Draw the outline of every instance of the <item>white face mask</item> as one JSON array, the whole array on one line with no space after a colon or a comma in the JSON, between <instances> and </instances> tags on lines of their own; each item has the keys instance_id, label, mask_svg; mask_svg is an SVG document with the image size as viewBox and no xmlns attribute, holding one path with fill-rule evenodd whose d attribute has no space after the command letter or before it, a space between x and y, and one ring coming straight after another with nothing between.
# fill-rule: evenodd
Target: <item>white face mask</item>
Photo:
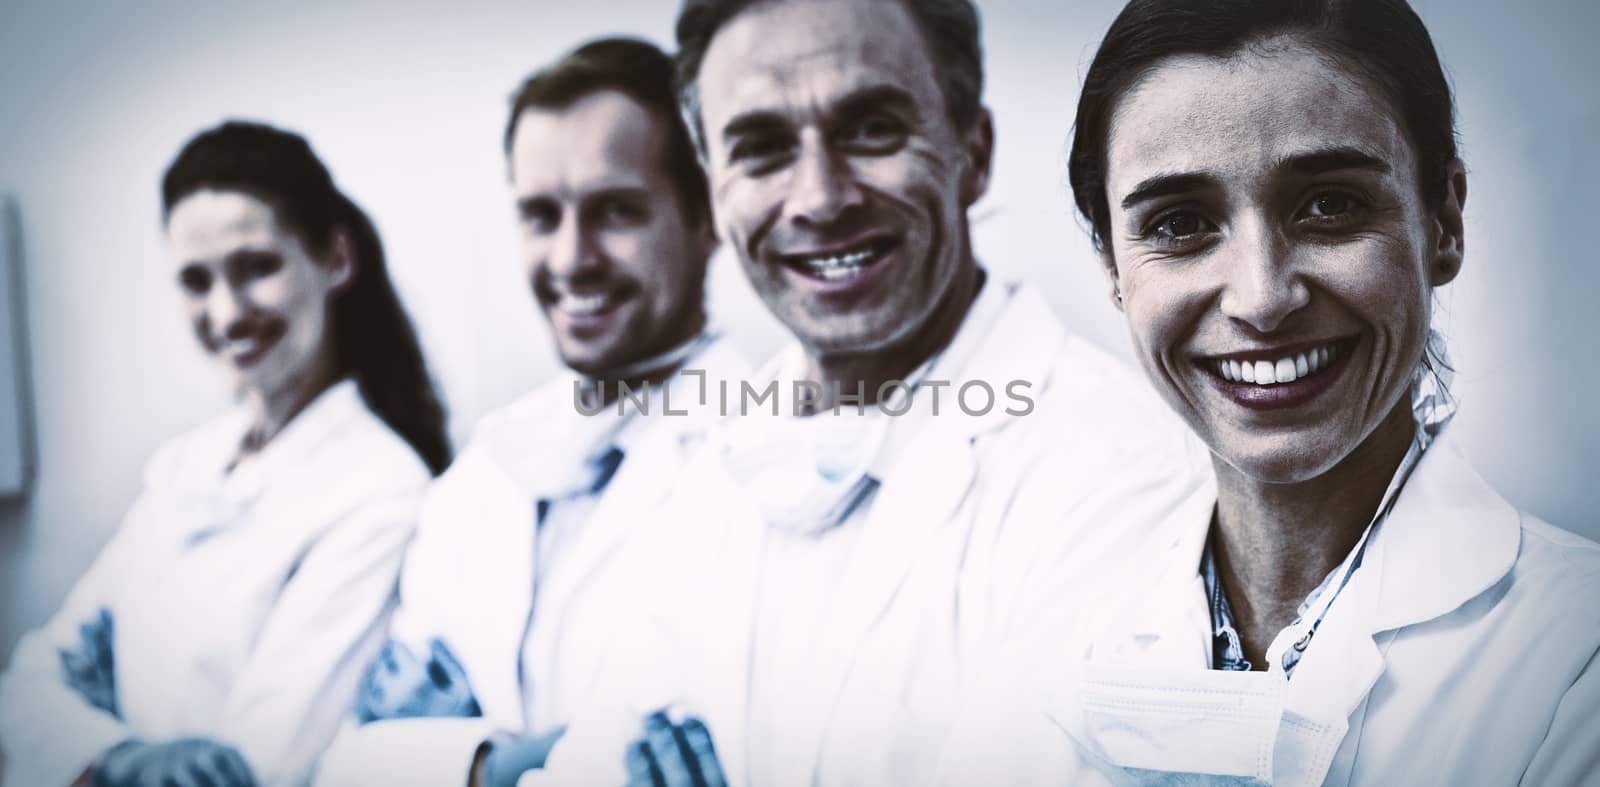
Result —
<instances>
[{"instance_id":1,"label":"white face mask","mask_svg":"<svg viewBox=\"0 0 1600 787\"><path fill-rule=\"evenodd\" d=\"M887 437L890 419L877 411L859 414L852 408L835 415L821 414L805 418L758 416L761 425L748 424L729 440L724 452L725 467L749 494L767 523L796 533L818 534L839 524L876 489L878 482L868 474Z\"/></svg>"},{"instance_id":2,"label":"white face mask","mask_svg":"<svg viewBox=\"0 0 1600 787\"><path fill-rule=\"evenodd\" d=\"M767 524L797 533L818 534L839 525L876 490L880 481L871 474L885 456L895 422L907 417L917 385L929 375L939 356L934 356L905 378L881 405L861 407L850 405L804 417L758 414L743 416L728 431L723 457L728 471L748 492Z\"/></svg>"}]
</instances>

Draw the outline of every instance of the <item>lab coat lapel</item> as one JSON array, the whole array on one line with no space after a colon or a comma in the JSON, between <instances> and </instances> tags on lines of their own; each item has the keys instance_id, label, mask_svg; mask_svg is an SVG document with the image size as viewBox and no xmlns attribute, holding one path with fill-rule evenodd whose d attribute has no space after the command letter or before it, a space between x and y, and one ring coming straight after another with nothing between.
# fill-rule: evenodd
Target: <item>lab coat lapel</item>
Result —
<instances>
[{"instance_id":1,"label":"lab coat lapel","mask_svg":"<svg viewBox=\"0 0 1600 787\"><path fill-rule=\"evenodd\" d=\"M696 437L716 418L718 402L708 395L702 397L701 381L709 388L728 376L743 373L745 364L722 338L713 339L706 349L684 361L683 368L707 373L703 376L674 373L663 391L652 390L649 414L640 414L619 440L624 451L623 463L583 527L583 534L564 559L570 566L557 573L548 589L556 598L571 598L572 588L588 581L625 538L637 528L652 525L656 513L682 477L681 472L693 450L699 447Z\"/></svg>"},{"instance_id":2,"label":"lab coat lapel","mask_svg":"<svg viewBox=\"0 0 1600 787\"><path fill-rule=\"evenodd\" d=\"M1322 784L1348 733L1359 737L1365 701L1386 667L1379 641L1386 632L1446 615L1500 581L1514 566L1520 542L1519 514L1475 474L1447 430L1424 455L1370 544L1363 565L1334 604L1294 673L1278 754L1279 784ZM1354 747L1346 747L1345 756L1353 756Z\"/></svg>"},{"instance_id":3,"label":"lab coat lapel","mask_svg":"<svg viewBox=\"0 0 1600 787\"><path fill-rule=\"evenodd\" d=\"M941 528L952 526L951 515L967 494L977 473L970 442L926 431L907 445L908 455L920 458L916 470L892 473L877 491L859 544L833 597L837 616L819 635L818 657L800 689L839 699L853 662L876 620L890 605L915 562ZM793 777L796 787L812 783L829 717L841 712L837 706L828 714L814 716L792 731L795 760L805 766L782 768L782 774Z\"/></svg>"},{"instance_id":4,"label":"lab coat lapel","mask_svg":"<svg viewBox=\"0 0 1600 787\"><path fill-rule=\"evenodd\" d=\"M1046 699L1046 715L1066 736L1086 766L1099 769L1113 783L1141 783L1158 772L1203 773L1264 782L1270 779L1276 735L1286 690L1281 674L1209 671L1211 636L1204 584L1198 570L1215 503L1215 489L1207 487L1186 501L1175 517L1180 524L1153 537L1149 548L1136 551L1127 565L1113 568L1124 588L1142 573L1154 571L1148 592L1105 609L1078 680L1057 681L1055 693ZM1149 556L1161 554L1162 569L1150 569Z\"/></svg>"},{"instance_id":5,"label":"lab coat lapel","mask_svg":"<svg viewBox=\"0 0 1600 787\"><path fill-rule=\"evenodd\" d=\"M322 392L261 449L257 455L228 472L226 465L236 459L251 418L242 406L235 408L204 434L188 461L184 461L175 485L178 517L190 546L218 532L250 520L242 514L261 499L270 482L299 471L302 464L336 429L362 414L365 408L355 382L343 379ZM323 501L285 500L281 504L298 506L327 504ZM314 516L290 516L287 521L318 521ZM276 515L264 510L257 515L264 520Z\"/></svg>"},{"instance_id":6,"label":"lab coat lapel","mask_svg":"<svg viewBox=\"0 0 1600 787\"><path fill-rule=\"evenodd\" d=\"M457 657L473 680L473 690L485 715L516 730L524 724L520 655L531 612L534 589L533 567L536 529L533 502L510 477L496 473L479 491L482 502L476 517L483 525L482 537L473 539L463 563L470 568L459 576L466 581L459 614Z\"/></svg>"},{"instance_id":7,"label":"lab coat lapel","mask_svg":"<svg viewBox=\"0 0 1600 787\"><path fill-rule=\"evenodd\" d=\"M811 755L809 767L783 769L808 785L817 767L828 719L844 711L838 701L857 655L874 626L892 604L916 562L942 529L970 525L959 511L980 477L976 445L983 436L1016 421L999 403L984 416L968 416L946 397L938 417L920 404L891 427L907 431L889 436L887 462L858 546L836 592L837 623L821 632L820 654L808 685L835 698L834 710L795 731L794 751ZM950 380L953 387L966 380L986 380L1002 391L1007 380L1046 380L1065 332L1037 292L991 280L964 327L929 374L929 380ZM1026 347L1018 347L1017 337L1029 337Z\"/></svg>"},{"instance_id":8,"label":"lab coat lapel","mask_svg":"<svg viewBox=\"0 0 1600 787\"><path fill-rule=\"evenodd\" d=\"M749 695L753 665L751 657L755 632L755 614L758 603L760 565L768 530L741 497L730 496L738 513L725 521L724 554L721 559L722 570L715 572L714 615L707 616L707 622L714 622L713 630L705 632L705 641L712 643L708 658L710 669L698 673L709 679L709 685L701 687L701 696L707 697L706 718L718 737L719 755L733 783L749 783L748 741L744 738L749 726Z\"/></svg>"}]
</instances>

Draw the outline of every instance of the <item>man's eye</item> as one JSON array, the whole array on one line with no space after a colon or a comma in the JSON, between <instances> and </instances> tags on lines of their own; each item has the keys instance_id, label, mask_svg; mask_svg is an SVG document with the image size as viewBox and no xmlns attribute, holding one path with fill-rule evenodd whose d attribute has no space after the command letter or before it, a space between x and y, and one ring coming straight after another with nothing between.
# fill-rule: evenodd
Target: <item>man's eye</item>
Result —
<instances>
[{"instance_id":1,"label":"man's eye","mask_svg":"<svg viewBox=\"0 0 1600 787\"><path fill-rule=\"evenodd\" d=\"M842 142L853 147L871 152L877 152L895 149L904 141L906 134L905 126L890 116L873 115L864 118L846 127L840 136Z\"/></svg>"},{"instance_id":2,"label":"man's eye","mask_svg":"<svg viewBox=\"0 0 1600 787\"><path fill-rule=\"evenodd\" d=\"M244 267L247 275L252 278L260 278L272 275L282 269L282 259L274 255L263 255L249 258Z\"/></svg>"},{"instance_id":3,"label":"man's eye","mask_svg":"<svg viewBox=\"0 0 1600 787\"><path fill-rule=\"evenodd\" d=\"M1308 203L1305 210L1305 216L1314 219L1328 219L1345 217L1355 212L1359 206L1358 200L1353 195L1343 192L1324 192L1313 197Z\"/></svg>"},{"instance_id":4,"label":"man's eye","mask_svg":"<svg viewBox=\"0 0 1600 787\"><path fill-rule=\"evenodd\" d=\"M734 162L753 162L758 163L767 162L787 152L789 146L784 139L773 135L764 135L743 138L737 141L730 150L729 159Z\"/></svg>"},{"instance_id":5,"label":"man's eye","mask_svg":"<svg viewBox=\"0 0 1600 787\"><path fill-rule=\"evenodd\" d=\"M606 225L616 226L621 225L635 225L643 222L647 215L643 208L627 201L614 199L605 201L600 207L600 217Z\"/></svg>"},{"instance_id":6,"label":"man's eye","mask_svg":"<svg viewBox=\"0 0 1600 787\"><path fill-rule=\"evenodd\" d=\"M194 295L201 295L208 291L212 283L212 276L210 272L202 268L190 267L182 270L179 275L180 286L187 292Z\"/></svg>"}]
</instances>

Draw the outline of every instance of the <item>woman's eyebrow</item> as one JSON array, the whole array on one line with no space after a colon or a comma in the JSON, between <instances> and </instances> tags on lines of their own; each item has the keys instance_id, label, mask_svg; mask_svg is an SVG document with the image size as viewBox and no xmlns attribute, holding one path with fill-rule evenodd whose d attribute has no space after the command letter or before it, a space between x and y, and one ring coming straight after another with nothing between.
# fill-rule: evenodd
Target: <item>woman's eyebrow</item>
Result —
<instances>
[{"instance_id":1,"label":"woman's eyebrow","mask_svg":"<svg viewBox=\"0 0 1600 787\"><path fill-rule=\"evenodd\" d=\"M1275 168L1306 176L1344 170L1364 170L1382 174L1391 173L1391 167L1387 162L1378 156L1358 148L1350 147L1336 147L1303 153L1294 154L1281 160Z\"/></svg>"},{"instance_id":2,"label":"woman's eyebrow","mask_svg":"<svg viewBox=\"0 0 1600 787\"><path fill-rule=\"evenodd\" d=\"M1160 174L1145 179L1120 200L1122 208L1127 209L1137 204L1170 195L1200 190L1215 184L1215 179L1209 176L1195 173Z\"/></svg>"}]
</instances>

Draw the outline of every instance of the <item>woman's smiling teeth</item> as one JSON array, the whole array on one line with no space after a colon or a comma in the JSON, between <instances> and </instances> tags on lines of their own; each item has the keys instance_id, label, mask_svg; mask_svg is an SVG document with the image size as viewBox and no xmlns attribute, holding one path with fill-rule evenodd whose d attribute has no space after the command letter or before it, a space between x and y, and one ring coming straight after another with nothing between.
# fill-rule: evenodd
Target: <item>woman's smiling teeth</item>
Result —
<instances>
[{"instance_id":1,"label":"woman's smiling teeth","mask_svg":"<svg viewBox=\"0 0 1600 787\"><path fill-rule=\"evenodd\" d=\"M260 337L252 336L247 338L224 340L221 347L224 353L235 358L245 357L255 352L263 344Z\"/></svg>"},{"instance_id":2,"label":"woman's smiling teeth","mask_svg":"<svg viewBox=\"0 0 1600 787\"><path fill-rule=\"evenodd\" d=\"M1288 383L1315 375L1325 370L1340 357L1340 347L1334 343L1326 346L1275 360L1244 361L1225 359L1212 359L1211 366L1226 381L1238 383L1247 383L1263 386Z\"/></svg>"},{"instance_id":3,"label":"woman's smiling teeth","mask_svg":"<svg viewBox=\"0 0 1600 787\"><path fill-rule=\"evenodd\" d=\"M565 293L560 296L559 307L562 311L577 316L587 316L599 313L609 305L612 299L609 293L584 294L570 293Z\"/></svg>"}]
</instances>

